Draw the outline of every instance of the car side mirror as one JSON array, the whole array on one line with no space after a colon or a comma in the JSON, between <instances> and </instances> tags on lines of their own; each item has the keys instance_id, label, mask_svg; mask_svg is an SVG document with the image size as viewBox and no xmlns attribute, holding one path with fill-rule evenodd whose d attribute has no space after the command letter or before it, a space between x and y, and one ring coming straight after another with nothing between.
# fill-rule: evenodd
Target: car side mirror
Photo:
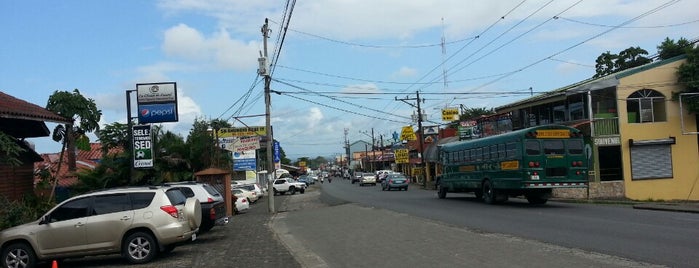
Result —
<instances>
[{"instance_id":1,"label":"car side mirror","mask_svg":"<svg viewBox=\"0 0 699 268\"><path fill-rule=\"evenodd\" d=\"M46 224L48 224L50 219L50 217L47 213L47 215L43 215L40 219L39 225Z\"/></svg>"}]
</instances>

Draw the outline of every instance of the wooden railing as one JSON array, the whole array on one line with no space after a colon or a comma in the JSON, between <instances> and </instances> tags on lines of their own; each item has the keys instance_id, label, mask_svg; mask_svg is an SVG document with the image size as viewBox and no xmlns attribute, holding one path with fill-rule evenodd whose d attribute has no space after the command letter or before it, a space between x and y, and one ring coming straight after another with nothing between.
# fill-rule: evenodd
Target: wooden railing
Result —
<instances>
[{"instance_id":1,"label":"wooden railing","mask_svg":"<svg viewBox=\"0 0 699 268\"><path fill-rule=\"evenodd\" d=\"M620 135L619 134L618 116L613 118L595 118L593 122L594 124L594 136Z\"/></svg>"}]
</instances>

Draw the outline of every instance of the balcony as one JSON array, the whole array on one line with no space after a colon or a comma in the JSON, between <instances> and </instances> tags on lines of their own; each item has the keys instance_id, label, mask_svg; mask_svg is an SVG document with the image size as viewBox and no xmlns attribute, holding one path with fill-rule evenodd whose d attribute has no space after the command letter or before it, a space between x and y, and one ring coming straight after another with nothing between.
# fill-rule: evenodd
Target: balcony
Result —
<instances>
[{"instance_id":1,"label":"balcony","mask_svg":"<svg viewBox=\"0 0 699 268\"><path fill-rule=\"evenodd\" d=\"M596 118L593 120L594 126L594 137L619 135L619 128L618 121L619 123L618 117L613 117L609 118Z\"/></svg>"}]
</instances>

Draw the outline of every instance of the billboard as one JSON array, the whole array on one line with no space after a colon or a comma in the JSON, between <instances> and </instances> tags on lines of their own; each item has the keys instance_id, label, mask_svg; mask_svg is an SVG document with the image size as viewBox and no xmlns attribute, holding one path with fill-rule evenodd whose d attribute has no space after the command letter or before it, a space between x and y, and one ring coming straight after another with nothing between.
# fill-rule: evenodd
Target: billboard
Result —
<instances>
[{"instance_id":1,"label":"billboard","mask_svg":"<svg viewBox=\"0 0 699 268\"><path fill-rule=\"evenodd\" d=\"M256 170L256 150L248 150L250 151L238 152L232 152L233 158L233 171L237 171Z\"/></svg>"},{"instance_id":2,"label":"billboard","mask_svg":"<svg viewBox=\"0 0 699 268\"><path fill-rule=\"evenodd\" d=\"M138 122L141 124L151 123L170 122L177 122L178 120L177 106L176 103L165 103L163 104L146 104L138 106Z\"/></svg>"},{"instance_id":3,"label":"billboard","mask_svg":"<svg viewBox=\"0 0 699 268\"><path fill-rule=\"evenodd\" d=\"M133 153L134 151L133 160L133 168L153 168L153 153L152 146L151 129L151 125L136 125L132 127L133 141Z\"/></svg>"},{"instance_id":4,"label":"billboard","mask_svg":"<svg viewBox=\"0 0 699 268\"><path fill-rule=\"evenodd\" d=\"M157 83L137 84L138 120L139 124L169 122L178 122L176 83L172 82L163 82L161 83Z\"/></svg>"}]
</instances>

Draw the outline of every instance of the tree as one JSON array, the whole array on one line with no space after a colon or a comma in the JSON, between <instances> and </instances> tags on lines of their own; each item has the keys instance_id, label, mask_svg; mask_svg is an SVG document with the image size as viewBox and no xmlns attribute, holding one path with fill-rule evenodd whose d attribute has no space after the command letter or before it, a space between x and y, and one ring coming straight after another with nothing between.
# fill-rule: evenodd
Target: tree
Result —
<instances>
[{"instance_id":1,"label":"tree","mask_svg":"<svg viewBox=\"0 0 699 268\"><path fill-rule=\"evenodd\" d=\"M130 151L131 146L128 139L128 134L130 130L128 128L128 124L123 124L116 122L110 124L106 124L103 128L96 132L98 138L102 146L103 155L105 155L110 149L115 148L120 148L126 151Z\"/></svg>"},{"instance_id":2,"label":"tree","mask_svg":"<svg viewBox=\"0 0 699 268\"><path fill-rule=\"evenodd\" d=\"M596 72L594 78L602 77L610 74L614 72L615 68L615 62L618 57L616 54L612 54L608 51L599 56L596 60L596 66L595 64Z\"/></svg>"},{"instance_id":3,"label":"tree","mask_svg":"<svg viewBox=\"0 0 699 268\"><path fill-rule=\"evenodd\" d=\"M484 115L490 115L494 113L494 109L488 109L484 107L480 108L466 108L462 110L462 114L459 116L459 120L468 120L472 119L477 118Z\"/></svg>"},{"instance_id":4,"label":"tree","mask_svg":"<svg viewBox=\"0 0 699 268\"><path fill-rule=\"evenodd\" d=\"M46 107L46 109L66 118L72 119L73 124L57 125L54 130L52 137L55 142L62 142L62 147L59 159L58 171L59 171L63 161L64 152L68 149L68 170L72 172L76 171L76 154L75 149L90 150L89 139L86 134L99 129L99 123L102 113L96 106L94 100L85 97L81 95L78 89L74 89L72 93L65 91L55 91L49 98ZM52 200L57 181L54 177L53 187L50 197Z\"/></svg>"},{"instance_id":5,"label":"tree","mask_svg":"<svg viewBox=\"0 0 699 268\"><path fill-rule=\"evenodd\" d=\"M18 158L21 153L26 151L18 145L15 138L1 131L0 132L0 157L0 165L7 164L11 166L18 166L22 164L22 161Z\"/></svg>"},{"instance_id":6,"label":"tree","mask_svg":"<svg viewBox=\"0 0 699 268\"><path fill-rule=\"evenodd\" d=\"M668 59L677 56L688 53L688 50L692 50L692 43L684 38L680 38L675 44L675 41L666 37L666 39L657 47L658 51L658 59L663 60Z\"/></svg>"},{"instance_id":7,"label":"tree","mask_svg":"<svg viewBox=\"0 0 699 268\"><path fill-rule=\"evenodd\" d=\"M597 78L612 74L621 71L643 65L651 62L651 60L643 55L648 55L647 51L638 47L630 47L617 54L612 54L608 51L600 55L596 60L596 74L592 77Z\"/></svg>"},{"instance_id":8,"label":"tree","mask_svg":"<svg viewBox=\"0 0 699 268\"><path fill-rule=\"evenodd\" d=\"M699 93L699 47L692 46L687 48L686 47L687 60L678 69L678 83L684 85L685 89L675 94L675 99L677 99L679 93ZM683 99L687 109L690 113L699 114L699 95L695 95L691 98L687 98Z\"/></svg>"}]
</instances>

